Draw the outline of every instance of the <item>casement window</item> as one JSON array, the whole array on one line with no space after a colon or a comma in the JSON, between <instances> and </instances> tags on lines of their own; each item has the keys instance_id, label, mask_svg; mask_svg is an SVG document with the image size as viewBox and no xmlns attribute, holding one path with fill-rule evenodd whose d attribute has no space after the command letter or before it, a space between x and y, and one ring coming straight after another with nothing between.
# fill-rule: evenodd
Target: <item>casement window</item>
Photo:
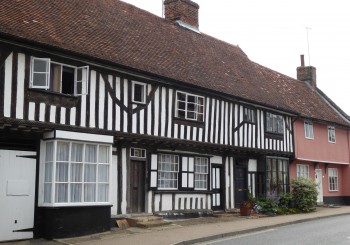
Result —
<instances>
[{"instance_id":1,"label":"casement window","mask_svg":"<svg viewBox=\"0 0 350 245\"><path fill-rule=\"evenodd\" d=\"M338 191L338 169L336 168L328 168L328 175L329 187L329 191Z\"/></svg>"},{"instance_id":2,"label":"casement window","mask_svg":"<svg viewBox=\"0 0 350 245\"><path fill-rule=\"evenodd\" d=\"M130 150L130 157L141 158L146 158L146 151L145 149L135 148L132 147Z\"/></svg>"},{"instance_id":3,"label":"casement window","mask_svg":"<svg viewBox=\"0 0 350 245\"><path fill-rule=\"evenodd\" d=\"M194 170L195 174L195 179L194 177L195 186L194 184L195 189L199 189L206 190L208 185L208 158L204 157L196 157L195 160L195 166Z\"/></svg>"},{"instance_id":4,"label":"casement window","mask_svg":"<svg viewBox=\"0 0 350 245\"><path fill-rule=\"evenodd\" d=\"M53 140L45 143L46 148L45 155L43 185L43 205L59 206L78 205L104 204L109 202L110 178L111 150L111 146L107 145L73 142L67 141Z\"/></svg>"},{"instance_id":5,"label":"casement window","mask_svg":"<svg viewBox=\"0 0 350 245\"><path fill-rule=\"evenodd\" d=\"M277 196L281 193L285 193L287 190L289 180L288 179L288 161L287 159L275 158L267 158L266 163L266 189L267 195L272 196Z\"/></svg>"},{"instance_id":6,"label":"casement window","mask_svg":"<svg viewBox=\"0 0 350 245\"><path fill-rule=\"evenodd\" d=\"M304 122L305 138L309 139L313 139L314 137L313 128L313 124L312 122L307 120L308 121L304 121Z\"/></svg>"},{"instance_id":7,"label":"casement window","mask_svg":"<svg viewBox=\"0 0 350 245\"><path fill-rule=\"evenodd\" d=\"M300 177L309 178L309 165L299 164L297 164L297 177Z\"/></svg>"},{"instance_id":8,"label":"casement window","mask_svg":"<svg viewBox=\"0 0 350 245\"><path fill-rule=\"evenodd\" d=\"M167 154L159 154L158 157L158 188L161 189L177 189L178 187L178 183L179 161L179 156L175 155Z\"/></svg>"},{"instance_id":9,"label":"casement window","mask_svg":"<svg viewBox=\"0 0 350 245\"><path fill-rule=\"evenodd\" d=\"M256 123L256 111L254 109L248 108L245 107L244 110L243 120L246 122L251 123Z\"/></svg>"},{"instance_id":10,"label":"casement window","mask_svg":"<svg viewBox=\"0 0 350 245\"><path fill-rule=\"evenodd\" d=\"M54 62L47 58L41 58L31 57L31 73L30 86L31 88L48 90L48 91L78 96L79 95L84 95L88 93L88 80L89 68L88 66L78 67L72 66L65 64Z\"/></svg>"},{"instance_id":11,"label":"casement window","mask_svg":"<svg viewBox=\"0 0 350 245\"><path fill-rule=\"evenodd\" d=\"M146 102L146 84L134 81L132 81L132 102L137 103L145 104Z\"/></svg>"},{"instance_id":12,"label":"casement window","mask_svg":"<svg viewBox=\"0 0 350 245\"><path fill-rule=\"evenodd\" d=\"M330 143L334 143L336 142L335 129L333 126L328 126L328 140Z\"/></svg>"},{"instance_id":13,"label":"casement window","mask_svg":"<svg viewBox=\"0 0 350 245\"><path fill-rule=\"evenodd\" d=\"M274 114L272 113L266 112L266 132L276 134L283 134L284 132L284 125L283 116Z\"/></svg>"},{"instance_id":14,"label":"casement window","mask_svg":"<svg viewBox=\"0 0 350 245\"><path fill-rule=\"evenodd\" d=\"M199 96L186 93L182 92L177 92L176 103L176 117L183 119L192 120L200 122L203 122L204 118L204 97Z\"/></svg>"}]
</instances>

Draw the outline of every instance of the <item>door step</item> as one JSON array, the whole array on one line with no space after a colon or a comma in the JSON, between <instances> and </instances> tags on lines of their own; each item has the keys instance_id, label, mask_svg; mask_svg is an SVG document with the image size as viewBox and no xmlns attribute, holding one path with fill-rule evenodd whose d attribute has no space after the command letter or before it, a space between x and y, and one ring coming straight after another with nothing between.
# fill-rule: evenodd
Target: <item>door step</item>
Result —
<instances>
[{"instance_id":1,"label":"door step","mask_svg":"<svg viewBox=\"0 0 350 245\"><path fill-rule=\"evenodd\" d=\"M127 220L130 226L133 227L145 228L149 228L167 225L171 224L170 222L164 221L162 217L156 216L141 216L137 217L131 217L127 218Z\"/></svg>"}]
</instances>

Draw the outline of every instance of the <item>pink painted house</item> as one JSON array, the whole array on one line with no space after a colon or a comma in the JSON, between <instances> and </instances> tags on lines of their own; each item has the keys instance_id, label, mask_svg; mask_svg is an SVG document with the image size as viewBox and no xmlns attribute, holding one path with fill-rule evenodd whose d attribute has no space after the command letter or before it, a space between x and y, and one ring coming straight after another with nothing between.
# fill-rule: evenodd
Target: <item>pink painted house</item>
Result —
<instances>
[{"instance_id":1,"label":"pink painted house","mask_svg":"<svg viewBox=\"0 0 350 245\"><path fill-rule=\"evenodd\" d=\"M350 204L350 138L349 117L328 98L322 91L317 88L316 81L316 68L309 66L303 66L303 56L302 59L302 66L297 68L297 78L307 84L313 94L318 95L324 103L315 106L318 110L302 110L299 118L294 121L295 159L290 163L290 180L299 177L307 177L315 180L318 185L318 203L335 204Z\"/></svg>"}]
</instances>

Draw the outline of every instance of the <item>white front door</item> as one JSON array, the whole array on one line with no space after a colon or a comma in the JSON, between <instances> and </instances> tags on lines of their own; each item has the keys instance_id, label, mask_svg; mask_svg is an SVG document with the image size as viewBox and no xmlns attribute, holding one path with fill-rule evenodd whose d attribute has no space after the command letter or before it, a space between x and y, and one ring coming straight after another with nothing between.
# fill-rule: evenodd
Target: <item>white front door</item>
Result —
<instances>
[{"instance_id":1,"label":"white front door","mask_svg":"<svg viewBox=\"0 0 350 245\"><path fill-rule=\"evenodd\" d=\"M36 159L34 159L36 152L4 150L0 150L0 241L16 240L33 238L34 217L35 193Z\"/></svg>"},{"instance_id":2,"label":"white front door","mask_svg":"<svg viewBox=\"0 0 350 245\"><path fill-rule=\"evenodd\" d=\"M318 196L317 199L317 203L323 203L323 195L322 180L323 176L322 178L322 169L315 169L315 181L317 185Z\"/></svg>"}]
</instances>

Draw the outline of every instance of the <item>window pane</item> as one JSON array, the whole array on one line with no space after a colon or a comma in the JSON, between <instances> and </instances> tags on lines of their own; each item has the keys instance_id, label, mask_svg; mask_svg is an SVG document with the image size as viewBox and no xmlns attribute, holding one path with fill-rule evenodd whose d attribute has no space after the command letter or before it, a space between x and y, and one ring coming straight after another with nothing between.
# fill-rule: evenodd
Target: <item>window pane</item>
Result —
<instances>
[{"instance_id":1,"label":"window pane","mask_svg":"<svg viewBox=\"0 0 350 245\"><path fill-rule=\"evenodd\" d=\"M96 182L96 165L94 164L87 164L85 165L84 176L84 181L87 182Z\"/></svg>"},{"instance_id":2,"label":"window pane","mask_svg":"<svg viewBox=\"0 0 350 245\"><path fill-rule=\"evenodd\" d=\"M68 202L68 184L56 184L55 193L55 202L57 203L61 203Z\"/></svg>"},{"instance_id":3,"label":"window pane","mask_svg":"<svg viewBox=\"0 0 350 245\"><path fill-rule=\"evenodd\" d=\"M43 73L34 73L33 76L33 84L34 86L38 86L45 87L46 85L47 78L47 74Z\"/></svg>"},{"instance_id":4,"label":"window pane","mask_svg":"<svg viewBox=\"0 0 350 245\"><path fill-rule=\"evenodd\" d=\"M72 163L71 166L71 182L82 182L83 170L83 164L79 163Z\"/></svg>"},{"instance_id":5,"label":"window pane","mask_svg":"<svg viewBox=\"0 0 350 245\"><path fill-rule=\"evenodd\" d=\"M56 165L56 182L68 182L68 163L62 162L57 162Z\"/></svg>"},{"instance_id":6,"label":"window pane","mask_svg":"<svg viewBox=\"0 0 350 245\"><path fill-rule=\"evenodd\" d=\"M101 202L106 202L108 201L108 197L109 193L108 191L109 187L108 189L108 184L99 184L98 187L98 200L96 201Z\"/></svg>"},{"instance_id":7,"label":"window pane","mask_svg":"<svg viewBox=\"0 0 350 245\"><path fill-rule=\"evenodd\" d=\"M182 101L186 101L186 94L178 92L177 95L177 99Z\"/></svg>"},{"instance_id":8,"label":"window pane","mask_svg":"<svg viewBox=\"0 0 350 245\"><path fill-rule=\"evenodd\" d=\"M71 160L74 162L82 162L83 160L83 145L81 144L77 144L73 143L72 145L71 156Z\"/></svg>"},{"instance_id":9,"label":"window pane","mask_svg":"<svg viewBox=\"0 0 350 245\"><path fill-rule=\"evenodd\" d=\"M144 94L145 90L145 86L141 84L134 83L133 86L134 84L134 101L137 102L143 102L141 103L145 102Z\"/></svg>"},{"instance_id":10,"label":"window pane","mask_svg":"<svg viewBox=\"0 0 350 245\"><path fill-rule=\"evenodd\" d=\"M82 184L71 184L71 188L70 193L71 191L70 199L71 197L71 202L81 202L82 200Z\"/></svg>"},{"instance_id":11,"label":"window pane","mask_svg":"<svg viewBox=\"0 0 350 245\"><path fill-rule=\"evenodd\" d=\"M52 191L51 187L52 189L52 184L50 183L45 183L44 186L44 202L47 203L51 203L51 195Z\"/></svg>"},{"instance_id":12,"label":"window pane","mask_svg":"<svg viewBox=\"0 0 350 245\"><path fill-rule=\"evenodd\" d=\"M69 143L65 142L58 142L57 145L57 161L68 161L69 159Z\"/></svg>"},{"instance_id":13,"label":"window pane","mask_svg":"<svg viewBox=\"0 0 350 245\"><path fill-rule=\"evenodd\" d=\"M45 160L46 162L51 161L49 162L53 161L53 142L50 142L46 144L46 151Z\"/></svg>"},{"instance_id":14,"label":"window pane","mask_svg":"<svg viewBox=\"0 0 350 245\"><path fill-rule=\"evenodd\" d=\"M96 198L95 200L96 190L96 185L94 184L85 184L84 187L84 201L87 202L95 202Z\"/></svg>"},{"instance_id":15,"label":"window pane","mask_svg":"<svg viewBox=\"0 0 350 245\"><path fill-rule=\"evenodd\" d=\"M101 165L101 163L98 167L98 182L108 182L109 180L109 166L107 165Z\"/></svg>"},{"instance_id":16,"label":"window pane","mask_svg":"<svg viewBox=\"0 0 350 245\"><path fill-rule=\"evenodd\" d=\"M34 59L34 72L46 72L47 70L48 62L45 60L38 59Z\"/></svg>"},{"instance_id":17,"label":"window pane","mask_svg":"<svg viewBox=\"0 0 350 245\"><path fill-rule=\"evenodd\" d=\"M49 162L45 163L45 171L44 182L52 182L52 175L53 170L52 168L53 164L52 162Z\"/></svg>"},{"instance_id":18,"label":"window pane","mask_svg":"<svg viewBox=\"0 0 350 245\"><path fill-rule=\"evenodd\" d=\"M109 161L109 149L111 149L107 146L99 146L99 163L108 163Z\"/></svg>"},{"instance_id":19,"label":"window pane","mask_svg":"<svg viewBox=\"0 0 350 245\"><path fill-rule=\"evenodd\" d=\"M95 145L86 145L85 154L85 161L88 162L93 163L97 163L97 146Z\"/></svg>"}]
</instances>

